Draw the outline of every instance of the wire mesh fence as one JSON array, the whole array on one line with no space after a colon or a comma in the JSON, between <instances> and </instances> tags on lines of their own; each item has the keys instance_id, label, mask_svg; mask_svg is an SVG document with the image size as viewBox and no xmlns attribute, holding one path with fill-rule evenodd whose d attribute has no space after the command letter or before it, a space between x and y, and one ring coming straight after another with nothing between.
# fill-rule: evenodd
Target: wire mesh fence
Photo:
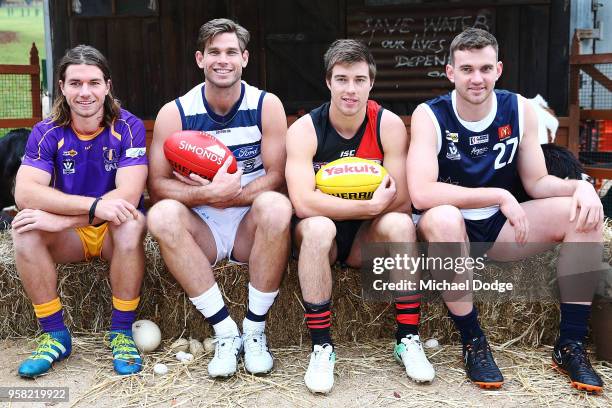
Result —
<instances>
[{"instance_id":1,"label":"wire mesh fence","mask_svg":"<svg viewBox=\"0 0 612 408\"><path fill-rule=\"evenodd\" d=\"M14 119L19 118L29 118L33 116L32 106L31 85L30 75L26 74L6 74L0 76L0 102L0 118Z\"/></svg>"}]
</instances>

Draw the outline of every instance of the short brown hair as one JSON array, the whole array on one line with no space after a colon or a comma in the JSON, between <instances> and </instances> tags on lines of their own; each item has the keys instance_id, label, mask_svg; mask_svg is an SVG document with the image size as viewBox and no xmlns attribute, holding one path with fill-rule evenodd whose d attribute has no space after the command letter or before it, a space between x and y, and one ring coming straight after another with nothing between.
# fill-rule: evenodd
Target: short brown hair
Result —
<instances>
[{"instance_id":1,"label":"short brown hair","mask_svg":"<svg viewBox=\"0 0 612 408\"><path fill-rule=\"evenodd\" d=\"M206 46L216 35L224 33L235 33L238 39L241 52L245 51L250 39L250 34L246 29L237 23L229 19L223 18L211 20L202 25L199 30L197 42L197 49L203 52Z\"/></svg>"},{"instance_id":2,"label":"short brown hair","mask_svg":"<svg viewBox=\"0 0 612 408\"><path fill-rule=\"evenodd\" d=\"M461 50L482 49L488 46L492 46L494 48L497 59L498 51L498 44L496 39L492 34L485 30L476 28L468 28L454 38L450 46L450 55L449 64L454 65L454 51Z\"/></svg>"},{"instance_id":3,"label":"short brown hair","mask_svg":"<svg viewBox=\"0 0 612 408\"><path fill-rule=\"evenodd\" d=\"M58 83L60 79L64 83L67 68L71 65L90 65L98 67L102 72L104 80L107 84L111 77L110 66L102 53L92 46L84 45L79 45L69 50L68 50L61 60L58 67ZM60 126L65 126L69 125L71 121L70 108L65 97L62 92L58 89L50 114L50 120ZM105 98L103 106L104 110L104 114L102 122L104 126L110 126L115 119L119 117L120 113L120 102L112 94L112 81L109 87L109 91Z\"/></svg>"},{"instance_id":4,"label":"short brown hair","mask_svg":"<svg viewBox=\"0 0 612 408\"><path fill-rule=\"evenodd\" d=\"M327 80L331 79L331 76L333 68L336 64L342 63L350 65L363 61L368 64L370 81L374 81L376 74L376 64L374 58L369 49L365 44L360 41L352 39L340 39L333 42L325 53L324 60Z\"/></svg>"}]
</instances>

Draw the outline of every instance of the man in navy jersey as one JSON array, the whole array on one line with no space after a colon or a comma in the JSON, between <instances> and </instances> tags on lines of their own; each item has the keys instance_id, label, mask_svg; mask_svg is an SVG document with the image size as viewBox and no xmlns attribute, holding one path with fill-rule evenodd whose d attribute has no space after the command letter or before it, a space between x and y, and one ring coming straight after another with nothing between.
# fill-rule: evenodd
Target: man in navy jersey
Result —
<instances>
[{"instance_id":1,"label":"man in navy jersey","mask_svg":"<svg viewBox=\"0 0 612 408\"><path fill-rule=\"evenodd\" d=\"M286 177L290 197L296 211L294 238L296 247L299 251L298 270L305 310L305 317L311 336L313 348L305 378L306 385L313 392L327 393L332 390L335 353L330 331L332 279L330 263L338 261L354 267L361 266L361 249L364 244L374 242L415 242L416 235L409 214L410 206L404 169L408 142L405 126L399 117L367 98L374 82L376 68L374 60L366 45L354 40L336 40L325 53L326 81L332 99L295 122L288 131ZM321 166L340 158L353 156L376 161L383 165L389 173L369 201L344 199L322 193L315 187L315 174ZM425 355L418 335L420 297L419 293L400 293L395 302L397 324L395 358L404 365L408 376L419 382L434 380L435 372Z\"/></svg>"},{"instance_id":2,"label":"man in navy jersey","mask_svg":"<svg viewBox=\"0 0 612 408\"><path fill-rule=\"evenodd\" d=\"M200 27L195 56L196 65L203 70L205 80L180 97L163 106L156 119L150 157L151 162L149 184L151 195L156 204L150 209L148 224L151 233L159 242L164 260L169 270L185 290L194 305L213 326L217 342L214 356L207 366L210 377L228 377L236 372L238 359L243 351L246 371L255 374L267 373L273 368L273 361L264 333L266 316L276 297L287 264L290 236L291 205L287 197L278 192L284 185L286 118L282 104L276 96L258 89L241 80L242 70L247 66L249 53L246 49L250 35L245 28L228 19L214 19ZM229 157L210 183L193 173L188 179L173 171L163 152L164 141L173 133L182 130L201 130L215 136L233 152L238 164L238 172L228 174ZM249 281L248 311L242 323L242 334L229 314L211 267L222 259L249 264Z\"/></svg>"},{"instance_id":3,"label":"man in navy jersey","mask_svg":"<svg viewBox=\"0 0 612 408\"><path fill-rule=\"evenodd\" d=\"M119 374L134 374L142 369L142 361L132 337L131 325L135 318L144 271L144 249L145 217L143 213L143 195L147 174L145 131L142 121L121 107L113 95L109 66L104 56L93 47L80 45L66 52L58 67L59 89L49 118L35 125L29 137L24 158L16 179L15 199L20 211L12 222L16 266L25 289L31 301L43 332L36 350L19 366L19 374L24 377L35 377L46 373L53 363L70 356L72 343L70 333L64 322L62 305L57 293L57 274L54 263L72 263L99 257L109 261L113 305L110 332L114 369Z\"/></svg>"},{"instance_id":4,"label":"man in navy jersey","mask_svg":"<svg viewBox=\"0 0 612 408\"><path fill-rule=\"evenodd\" d=\"M470 242L486 243L487 257L501 261L521 259L542 250L542 245L523 245L527 243L586 242L592 244L594 261L601 257L603 209L598 196L590 183L579 180L563 180L547 174L544 158L537 137L537 116L521 95L493 89L502 72L502 64L498 59L498 45L494 36L481 29L468 29L454 39L450 48L451 59L446 68L447 77L456 87L451 93L419 105L412 116L411 141L407 164L407 178L415 212L414 217L419 238L429 242L462 242L462 255L467 255ZM584 345L590 308L590 298L564 302L564 288L561 287L561 313L560 334L553 353L554 364L569 374L574 387L590 391L601 391L603 383L591 366ZM461 334L466 372L469 378L481 387L498 388L503 384L503 377L494 360L485 336L478 323L470 292L454 299L445 299L451 317ZM510 192L518 177L533 200L519 204ZM558 267L559 276L571 260L568 251L561 251Z\"/></svg>"}]
</instances>

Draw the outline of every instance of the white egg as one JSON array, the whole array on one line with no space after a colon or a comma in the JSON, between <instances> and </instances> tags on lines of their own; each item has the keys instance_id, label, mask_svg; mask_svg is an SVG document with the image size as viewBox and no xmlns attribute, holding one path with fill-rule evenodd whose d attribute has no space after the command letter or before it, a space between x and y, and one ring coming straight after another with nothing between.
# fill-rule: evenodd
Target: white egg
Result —
<instances>
[{"instance_id":1,"label":"white egg","mask_svg":"<svg viewBox=\"0 0 612 408\"><path fill-rule=\"evenodd\" d=\"M189 362L193 361L194 357L191 353L185 353L183 359L180 361L185 362Z\"/></svg>"},{"instance_id":2,"label":"white egg","mask_svg":"<svg viewBox=\"0 0 612 408\"><path fill-rule=\"evenodd\" d=\"M170 346L170 350L176 352L180 351L187 352L189 349L190 344L188 340L184 338L180 338L173 342Z\"/></svg>"},{"instance_id":3,"label":"white egg","mask_svg":"<svg viewBox=\"0 0 612 408\"><path fill-rule=\"evenodd\" d=\"M168 369L166 365L161 363L158 363L154 365L153 370L155 374L161 375L165 375L168 371Z\"/></svg>"},{"instance_id":4,"label":"white egg","mask_svg":"<svg viewBox=\"0 0 612 408\"><path fill-rule=\"evenodd\" d=\"M175 357L178 361L182 361L184 360L187 353L183 351L180 351L176 353Z\"/></svg>"},{"instance_id":5,"label":"white egg","mask_svg":"<svg viewBox=\"0 0 612 408\"><path fill-rule=\"evenodd\" d=\"M196 339L190 338L189 343L189 352L195 357L197 357L204 353L204 347L201 342Z\"/></svg>"},{"instance_id":6,"label":"white egg","mask_svg":"<svg viewBox=\"0 0 612 408\"><path fill-rule=\"evenodd\" d=\"M429 338L425 343L425 348L435 348L439 347L439 343L437 339L433 338Z\"/></svg>"},{"instance_id":7,"label":"white egg","mask_svg":"<svg viewBox=\"0 0 612 408\"><path fill-rule=\"evenodd\" d=\"M132 324L132 331L134 340L139 350L143 352L148 352L153 351L161 344L161 332L158 326L153 322L149 320L138 320Z\"/></svg>"},{"instance_id":8,"label":"white egg","mask_svg":"<svg viewBox=\"0 0 612 408\"><path fill-rule=\"evenodd\" d=\"M208 352L214 351L215 349L215 345L214 338L206 338L204 341L204 349Z\"/></svg>"}]
</instances>

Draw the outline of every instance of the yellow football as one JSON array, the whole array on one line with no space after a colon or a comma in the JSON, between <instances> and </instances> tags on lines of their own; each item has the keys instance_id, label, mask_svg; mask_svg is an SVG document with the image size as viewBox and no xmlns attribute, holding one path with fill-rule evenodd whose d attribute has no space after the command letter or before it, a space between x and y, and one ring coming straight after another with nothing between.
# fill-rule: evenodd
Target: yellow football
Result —
<instances>
[{"instance_id":1,"label":"yellow football","mask_svg":"<svg viewBox=\"0 0 612 408\"><path fill-rule=\"evenodd\" d=\"M327 194L346 199L363 200L369 200L382 181L387 173L386 169L376 162L356 157L346 157L334 161L327 164L320 168L316 175L316 188Z\"/></svg>"}]
</instances>

